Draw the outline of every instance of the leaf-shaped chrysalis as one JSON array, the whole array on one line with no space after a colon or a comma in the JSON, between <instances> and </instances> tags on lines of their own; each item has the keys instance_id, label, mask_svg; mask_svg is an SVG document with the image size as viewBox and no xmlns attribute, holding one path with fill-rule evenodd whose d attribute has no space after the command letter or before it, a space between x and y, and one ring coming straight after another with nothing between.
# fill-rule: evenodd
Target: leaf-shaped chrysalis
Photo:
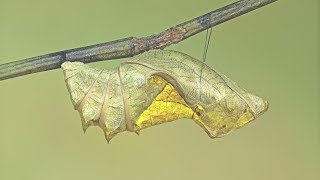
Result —
<instances>
[{"instance_id":1,"label":"leaf-shaped chrysalis","mask_svg":"<svg viewBox=\"0 0 320 180\"><path fill-rule=\"evenodd\" d=\"M265 100L242 89L224 75L206 65L203 66L201 61L182 53L174 51L155 50L137 56L128 61L121 63L117 68L111 69L99 69L93 68L80 62L66 62L62 64L65 80L75 109L79 111L81 118L84 131L91 125L99 126L103 131L108 141L118 133L123 131L138 132L142 129L155 125L183 118L187 118L193 120L204 129L211 138L221 137L235 129L240 128L260 115L267 110L268 104ZM202 67L202 82L199 84L199 76Z\"/></svg>"}]
</instances>

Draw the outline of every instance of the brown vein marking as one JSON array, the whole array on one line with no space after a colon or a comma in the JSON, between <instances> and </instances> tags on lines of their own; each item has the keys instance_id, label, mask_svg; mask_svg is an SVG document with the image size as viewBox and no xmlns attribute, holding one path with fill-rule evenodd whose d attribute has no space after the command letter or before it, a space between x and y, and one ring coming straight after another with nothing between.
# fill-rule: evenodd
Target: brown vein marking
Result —
<instances>
[{"instance_id":1,"label":"brown vein marking","mask_svg":"<svg viewBox=\"0 0 320 180\"><path fill-rule=\"evenodd\" d=\"M133 128L131 119L129 119L129 115L128 108L127 100L124 93L123 85L121 76L121 72L120 70L121 64L120 64L117 69L117 73L120 81L120 86L123 102L124 109L124 113L126 125L126 129L131 132L133 131Z\"/></svg>"},{"instance_id":2,"label":"brown vein marking","mask_svg":"<svg viewBox=\"0 0 320 180\"><path fill-rule=\"evenodd\" d=\"M94 86L98 80L99 76L102 74L103 70L101 70L95 80L89 88L87 92L86 91L85 95L80 102L79 102L75 105L75 109L77 110L81 109L85 101L91 94L92 91Z\"/></svg>"},{"instance_id":3,"label":"brown vein marking","mask_svg":"<svg viewBox=\"0 0 320 180\"><path fill-rule=\"evenodd\" d=\"M69 71L75 71L76 69L77 72L66 78L65 77L65 82L66 82L71 78L79 74L79 72L81 72L84 68L84 64L83 64L79 67L75 67L71 69L72 68L63 68L63 70L66 76L66 72Z\"/></svg>"},{"instance_id":4,"label":"brown vein marking","mask_svg":"<svg viewBox=\"0 0 320 180\"><path fill-rule=\"evenodd\" d=\"M112 71L110 71L108 80L106 84L107 85L106 88L103 99L103 102L101 107L100 112L98 119L99 123L100 123L100 127L105 131L105 123L104 123L106 116L101 112L106 112L107 108L107 104L106 102L109 96L110 82L112 74Z\"/></svg>"},{"instance_id":5,"label":"brown vein marking","mask_svg":"<svg viewBox=\"0 0 320 180\"><path fill-rule=\"evenodd\" d=\"M65 82L69 80L71 78L75 76L81 71L83 70L81 69L82 70L77 69L78 71L67 78L65 78Z\"/></svg>"}]
</instances>

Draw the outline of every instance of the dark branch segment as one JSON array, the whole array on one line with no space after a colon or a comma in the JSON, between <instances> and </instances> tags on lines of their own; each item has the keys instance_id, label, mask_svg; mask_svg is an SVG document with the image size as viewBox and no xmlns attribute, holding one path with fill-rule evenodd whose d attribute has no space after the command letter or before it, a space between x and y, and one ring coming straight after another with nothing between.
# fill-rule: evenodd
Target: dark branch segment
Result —
<instances>
[{"instance_id":1,"label":"dark branch segment","mask_svg":"<svg viewBox=\"0 0 320 180\"><path fill-rule=\"evenodd\" d=\"M129 57L139 54L152 49L162 49L168 46L179 42L187 38L205 30L232 19L254 10L276 1L278 0L241 0L211 12L168 29L158 34L140 38L131 37L114 41L94 45L73 49L53 53L8 63L0 65L0 80L3 80L25 75L59 68L63 62L70 61L78 61L88 63L99 61Z\"/></svg>"},{"instance_id":2,"label":"dark branch segment","mask_svg":"<svg viewBox=\"0 0 320 180\"><path fill-rule=\"evenodd\" d=\"M26 59L12 62L0 65L0 80L12 78L38 72L46 71L59 68L63 62L70 61L78 61L82 62L87 63L105 60L110 59L114 59L128 57L132 56L134 47L132 43L134 38L125 38L120 40L103 43L79 48L62 51L49 54Z\"/></svg>"}]
</instances>

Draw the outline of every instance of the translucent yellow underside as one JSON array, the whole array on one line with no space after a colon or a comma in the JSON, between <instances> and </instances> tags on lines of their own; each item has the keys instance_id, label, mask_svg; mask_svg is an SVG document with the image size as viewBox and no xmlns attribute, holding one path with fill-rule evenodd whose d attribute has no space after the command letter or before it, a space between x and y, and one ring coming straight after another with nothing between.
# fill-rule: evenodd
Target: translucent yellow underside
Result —
<instances>
[{"instance_id":1,"label":"translucent yellow underside","mask_svg":"<svg viewBox=\"0 0 320 180\"><path fill-rule=\"evenodd\" d=\"M148 82L150 86L157 85L164 87L162 91L158 94L149 107L141 114L136 122L135 131L155 125L183 118L193 118L194 111L188 106L184 100L178 93L171 84L166 81L160 76L152 76Z\"/></svg>"}]
</instances>

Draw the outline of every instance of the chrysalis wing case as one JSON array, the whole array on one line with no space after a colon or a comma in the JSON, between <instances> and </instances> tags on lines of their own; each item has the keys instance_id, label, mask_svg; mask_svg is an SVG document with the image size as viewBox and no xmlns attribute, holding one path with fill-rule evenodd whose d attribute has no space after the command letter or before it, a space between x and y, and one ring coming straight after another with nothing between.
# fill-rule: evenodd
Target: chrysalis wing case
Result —
<instances>
[{"instance_id":1,"label":"chrysalis wing case","mask_svg":"<svg viewBox=\"0 0 320 180\"><path fill-rule=\"evenodd\" d=\"M111 140L116 134L123 131L138 132L142 129L159 124L185 118L194 120L198 125L204 129L211 138L221 137L235 129L240 128L260 115L267 110L268 105L267 101L240 88L232 81L222 74L211 68L206 65L202 66L202 62L181 52L171 51L156 50L147 52L121 64L116 69L96 69L84 64L80 62L66 62L62 64L65 80L75 109L79 111L81 118L84 131L91 125L99 126L103 131L107 140ZM200 73L202 67L202 79L200 84Z\"/></svg>"}]
</instances>

